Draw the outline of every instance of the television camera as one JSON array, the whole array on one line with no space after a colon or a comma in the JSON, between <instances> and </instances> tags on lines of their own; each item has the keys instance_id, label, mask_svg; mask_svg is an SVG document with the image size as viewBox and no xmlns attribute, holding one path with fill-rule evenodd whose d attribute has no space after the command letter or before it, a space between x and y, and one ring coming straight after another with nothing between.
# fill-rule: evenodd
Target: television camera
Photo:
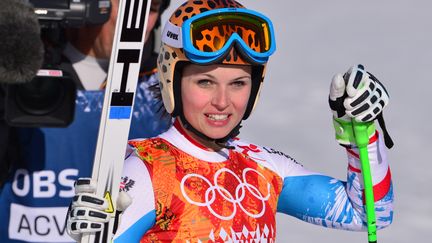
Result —
<instances>
[{"instance_id":1,"label":"television camera","mask_svg":"<svg viewBox=\"0 0 432 243\"><path fill-rule=\"evenodd\" d=\"M73 121L76 95L76 85L79 81L71 65L62 56L62 51L66 42L64 32L66 28L77 28L87 25L99 25L104 23L109 19L111 10L111 0L1 0L5 5L9 2L7 6L15 4L15 7L6 7L10 10L3 10L4 18L0 19L0 25L7 25L10 21L10 33L0 35L0 41L3 46L16 46L21 49L10 47L5 52L12 52L7 60L0 60L0 66L14 64L19 72L26 72L25 66L28 62L41 63L34 75L23 74L19 75L0 75L0 84L4 90L0 94L0 105L4 102L4 118L8 125L18 127L66 127ZM9 18L5 15L20 16L17 12L26 13L19 8L31 8L31 12L22 18L36 18L36 26L29 26L17 17ZM18 34L20 30L13 31L14 23L21 23L23 29L27 28L32 31L22 31L24 35L31 32L40 33L32 39L18 36L13 38L10 36ZM26 45L23 41L35 43L41 41L40 55L31 55L24 50ZM19 80L30 76L32 80ZM21 28L18 24L15 28ZM9 69L15 71L14 67Z\"/></svg>"}]
</instances>

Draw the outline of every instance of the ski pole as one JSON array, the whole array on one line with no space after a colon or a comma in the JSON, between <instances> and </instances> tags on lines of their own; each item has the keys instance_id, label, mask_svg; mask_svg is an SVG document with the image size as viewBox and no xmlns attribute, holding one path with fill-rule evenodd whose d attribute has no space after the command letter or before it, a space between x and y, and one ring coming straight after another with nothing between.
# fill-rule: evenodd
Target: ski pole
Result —
<instances>
[{"instance_id":1,"label":"ski pole","mask_svg":"<svg viewBox=\"0 0 432 243\"><path fill-rule=\"evenodd\" d=\"M372 179L369 160L367 147L369 143L369 138L367 130L368 123L356 122L353 118L352 121L355 138L356 143L359 151L359 155L364 184L365 205L366 209L367 223L368 239L369 243L377 243L376 224L376 220L373 189Z\"/></svg>"}]
</instances>

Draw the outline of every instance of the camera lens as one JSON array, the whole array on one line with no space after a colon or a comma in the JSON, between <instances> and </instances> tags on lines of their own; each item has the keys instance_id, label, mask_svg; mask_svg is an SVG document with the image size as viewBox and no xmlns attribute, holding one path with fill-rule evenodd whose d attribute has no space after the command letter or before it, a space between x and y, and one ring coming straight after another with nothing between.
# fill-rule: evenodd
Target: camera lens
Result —
<instances>
[{"instance_id":1,"label":"camera lens","mask_svg":"<svg viewBox=\"0 0 432 243\"><path fill-rule=\"evenodd\" d=\"M33 80L29 83L21 85L17 90L16 97L16 102L23 111L29 114L34 115L45 115L57 109L61 105L65 92L65 88L61 79L57 79L44 77L38 77Z\"/></svg>"}]
</instances>

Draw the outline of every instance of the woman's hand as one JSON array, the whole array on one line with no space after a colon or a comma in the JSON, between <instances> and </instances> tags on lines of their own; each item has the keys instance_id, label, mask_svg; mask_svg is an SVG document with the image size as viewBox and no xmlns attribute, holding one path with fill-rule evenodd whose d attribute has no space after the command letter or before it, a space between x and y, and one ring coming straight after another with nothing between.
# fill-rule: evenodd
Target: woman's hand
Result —
<instances>
[{"instance_id":1,"label":"woman's hand","mask_svg":"<svg viewBox=\"0 0 432 243\"><path fill-rule=\"evenodd\" d=\"M389 101L389 96L383 84L375 77L370 73L365 71L363 65L358 65L350 68L344 75L340 74L336 74L333 78L330 89L329 100L330 108L332 109L334 117L343 120L349 121L353 118L359 122L366 122L373 121L382 111Z\"/></svg>"},{"instance_id":2,"label":"woman's hand","mask_svg":"<svg viewBox=\"0 0 432 243\"><path fill-rule=\"evenodd\" d=\"M79 178L75 184L75 195L68 211L67 220L67 232L72 238L78 242L80 242L83 233L94 233L103 231L104 224L117 214L115 213L108 213L105 211L109 208L109 203L105 198L96 196L95 194L96 188L96 182L88 178ZM120 191L117 202L117 211L124 211L131 202L130 196L126 192Z\"/></svg>"}]
</instances>

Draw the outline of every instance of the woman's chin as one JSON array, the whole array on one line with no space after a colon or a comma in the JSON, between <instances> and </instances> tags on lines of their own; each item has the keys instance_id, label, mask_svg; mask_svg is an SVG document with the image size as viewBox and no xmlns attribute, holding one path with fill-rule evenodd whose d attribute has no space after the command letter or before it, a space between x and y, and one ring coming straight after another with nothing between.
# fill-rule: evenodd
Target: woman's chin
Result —
<instances>
[{"instance_id":1,"label":"woman's chin","mask_svg":"<svg viewBox=\"0 0 432 243\"><path fill-rule=\"evenodd\" d=\"M225 129L221 129L219 128L217 129L210 129L210 131L204 134L208 137L215 140L219 139L224 138L231 132Z\"/></svg>"}]
</instances>

